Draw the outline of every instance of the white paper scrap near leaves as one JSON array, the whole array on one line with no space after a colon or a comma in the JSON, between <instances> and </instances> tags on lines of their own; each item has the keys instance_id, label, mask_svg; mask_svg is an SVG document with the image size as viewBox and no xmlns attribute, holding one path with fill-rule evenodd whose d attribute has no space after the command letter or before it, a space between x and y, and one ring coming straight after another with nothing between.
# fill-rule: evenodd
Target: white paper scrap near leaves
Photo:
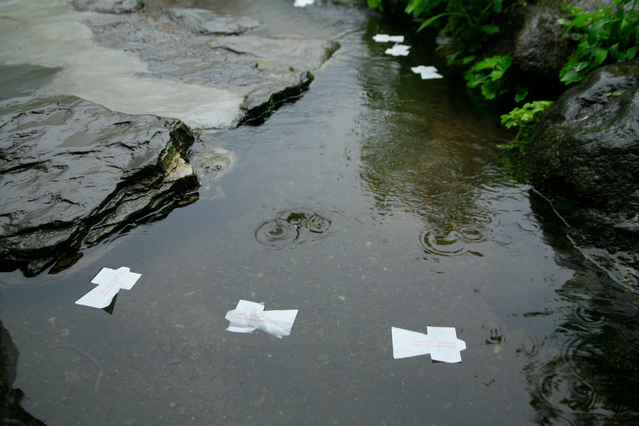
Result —
<instances>
[{"instance_id":1,"label":"white paper scrap near leaves","mask_svg":"<svg viewBox=\"0 0 639 426\"><path fill-rule=\"evenodd\" d=\"M437 73L437 69L433 66L423 66L413 67L410 69L415 73L421 74L421 78L424 80L425 79L436 79L443 78L443 76Z\"/></svg>"},{"instance_id":2,"label":"white paper scrap near leaves","mask_svg":"<svg viewBox=\"0 0 639 426\"><path fill-rule=\"evenodd\" d=\"M457 363L462 361L460 352L466 349L466 345L464 341L457 338L455 328L453 327L433 327L427 326L427 334L416 332L394 327L391 327L392 335L393 355L394 359L398 359L423 355L430 354L432 360L450 363Z\"/></svg>"},{"instance_id":3,"label":"white paper scrap near leaves","mask_svg":"<svg viewBox=\"0 0 639 426\"><path fill-rule=\"evenodd\" d=\"M306 5L313 4L314 2L314 0L295 0L294 5L296 7L305 7Z\"/></svg>"},{"instance_id":4,"label":"white paper scrap near leaves","mask_svg":"<svg viewBox=\"0 0 639 426\"><path fill-rule=\"evenodd\" d=\"M249 333L258 329L266 332L280 339L284 336L289 336L298 311L299 310L276 310L264 311L264 305L254 302L244 300L240 300L234 310L228 311L225 317L230 323L227 329L229 331L239 333Z\"/></svg>"},{"instance_id":5,"label":"white paper scrap near leaves","mask_svg":"<svg viewBox=\"0 0 639 426\"><path fill-rule=\"evenodd\" d=\"M108 307L111 303L113 297L117 294L120 289L130 290L142 275L137 273L132 273L128 267L122 267L116 270L108 268L103 268L90 282L98 285L95 288L81 298L76 301L75 304L102 309Z\"/></svg>"},{"instance_id":6,"label":"white paper scrap near leaves","mask_svg":"<svg viewBox=\"0 0 639 426\"><path fill-rule=\"evenodd\" d=\"M410 46L403 45L399 44L395 44L392 48L386 50L385 53L388 54L395 56L407 56L409 53Z\"/></svg>"},{"instance_id":7,"label":"white paper scrap near leaves","mask_svg":"<svg viewBox=\"0 0 639 426\"><path fill-rule=\"evenodd\" d=\"M404 40L404 36L400 35L401 36L392 36L385 34L378 34L373 37L374 41L379 42L391 42L402 43Z\"/></svg>"}]
</instances>

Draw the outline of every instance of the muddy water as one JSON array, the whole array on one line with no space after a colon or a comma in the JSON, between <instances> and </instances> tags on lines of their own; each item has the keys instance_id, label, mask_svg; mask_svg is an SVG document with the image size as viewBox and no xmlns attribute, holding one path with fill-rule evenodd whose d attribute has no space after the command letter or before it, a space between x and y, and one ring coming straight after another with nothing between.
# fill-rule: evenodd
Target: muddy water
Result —
<instances>
[{"instance_id":1,"label":"muddy water","mask_svg":"<svg viewBox=\"0 0 639 426\"><path fill-rule=\"evenodd\" d=\"M26 279L18 273L2 274L1 319L21 352L16 383L25 393L24 408L50 425L265 424L599 424L630 423L636 414L637 298L580 254L565 237L565 227L544 200L506 176L498 165L498 145L508 139L492 113L473 106L459 81L447 74L443 80L421 81L410 66L442 65L429 46L402 28L385 26L365 11L329 3L295 9L289 1L238 1L231 6L265 22L265 35L295 34L337 39L343 47L316 74L310 89L294 102L285 105L260 126L203 132L193 154L215 147L232 151L238 162L218 181L205 182L199 202L172 212L165 220L137 228L88 250L74 267L59 274ZM391 326L425 333L427 326L454 327L467 346L460 364L432 363L429 356L393 360ZM225 314L241 299L260 301L269 309L300 309L290 336L278 339L262 332L235 334L227 332ZM74 305L74 301L91 289L90 279L103 267L126 266L143 275L133 289L119 294L112 314ZM409 58L385 56L386 45L371 42L376 33L404 34L412 48ZM79 347L102 365L103 376L96 394L97 368L89 358L62 345ZM192 5L224 10L219 2Z\"/></svg>"}]
</instances>

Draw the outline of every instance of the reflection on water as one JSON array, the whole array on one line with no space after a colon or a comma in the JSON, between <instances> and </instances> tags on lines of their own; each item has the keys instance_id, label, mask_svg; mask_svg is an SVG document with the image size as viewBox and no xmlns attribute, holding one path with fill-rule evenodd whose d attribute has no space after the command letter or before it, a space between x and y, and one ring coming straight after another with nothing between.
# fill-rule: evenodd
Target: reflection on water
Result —
<instances>
[{"instance_id":1,"label":"reflection on water","mask_svg":"<svg viewBox=\"0 0 639 426\"><path fill-rule=\"evenodd\" d=\"M497 145L507 137L494 120L472 106L452 76L424 82L409 69L415 59L440 67L431 50L399 27L386 27L357 9L323 2L303 9L281 0L239 0L227 6L266 15L266 23L284 19L281 34L309 34L338 38L342 48L318 72L307 94L273 114L263 125L202 134L202 140L234 154L232 171L210 180L225 195L176 210L162 221L144 225L87 250L72 268L28 280L18 274L3 274L2 316L22 354L16 383L29 397L24 408L51 425L114 423L130 425L273 424L632 424L637 415L637 302L573 248L562 222L524 185L513 183L496 166ZM391 326L422 332L429 326L454 326L467 347L461 364L432 363L428 357L392 360ZM226 332L225 314L241 299L265 302L271 309L299 309L291 335L279 340L265 333L237 334ZM73 305L102 267L131 267L143 277L111 313ZM405 34L414 56L394 59L383 54L386 47L370 40L375 33ZM99 363L104 373L96 395L96 366L79 354L59 347L74 344ZM202 157L212 151L201 143L192 149ZM200 7L214 7L208 2L192 1Z\"/></svg>"},{"instance_id":2,"label":"reflection on water","mask_svg":"<svg viewBox=\"0 0 639 426\"><path fill-rule=\"evenodd\" d=\"M541 220L537 223L557 250L557 261L576 270L574 276L563 284L556 292L561 304L552 310L528 312L523 315L533 321L543 321L549 316L555 324L551 333L522 346L519 350L529 360L524 369L531 394L531 404L538 413L538 424L634 424L638 418L639 396L636 391L639 381L639 302L635 294L628 292L605 273L572 249L566 238L562 238L557 232L558 221ZM551 217L547 203L535 195L532 200L536 218Z\"/></svg>"},{"instance_id":3,"label":"reflection on water","mask_svg":"<svg viewBox=\"0 0 639 426\"><path fill-rule=\"evenodd\" d=\"M19 352L16 346L13 342L10 334L4 327L0 320L0 421L3 424L11 424L31 426L42 426L45 424L34 417L22 408L21 404L25 395L21 390L13 387L14 382L17 374Z\"/></svg>"}]
</instances>

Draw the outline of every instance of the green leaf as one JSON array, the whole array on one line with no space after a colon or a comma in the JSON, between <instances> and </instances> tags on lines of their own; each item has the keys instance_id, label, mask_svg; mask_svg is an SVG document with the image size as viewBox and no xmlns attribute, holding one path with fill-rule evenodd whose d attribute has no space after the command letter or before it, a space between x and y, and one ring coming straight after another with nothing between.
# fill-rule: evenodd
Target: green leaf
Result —
<instances>
[{"instance_id":1,"label":"green leaf","mask_svg":"<svg viewBox=\"0 0 639 426\"><path fill-rule=\"evenodd\" d=\"M517 84L516 86L516 90L515 97L514 99L516 103L518 103L524 100L527 96L529 92L529 90L528 86L522 84Z\"/></svg>"},{"instance_id":2,"label":"green leaf","mask_svg":"<svg viewBox=\"0 0 639 426\"><path fill-rule=\"evenodd\" d=\"M575 19L574 18L568 27L567 26L566 33L567 33L574 28L580 29L587 28L591 20L591 14L583 14L582 15L578 15Z\"/></svg>"},{"instance_id":3,"label":"green leaf","mask_svg":"<svg viewBox=\"0 0 639 426\"><path fill-rule=\"evenodd\" d=\"M367 0L367 1L369 8L382 10L381 0Z\"/></svg>"},{"instance_id":4,"label":"green leaf","mask_svg":"<svg viewBox=\"0 0 639 426\"><path fill-rule=\"evenodd\" d=\"M495 81L501 79L503 76L506 70L498 69L497 69L493 71L488 76L491 81Z\"/></svg>"},{"instance_id":5,"label":"green leaf","mask_svg":"<svg viewBox=\"0 0 639 426\"><path fill-rule=\"evenodd\" d=\"M493 5L495 13L499 14L502 10L502 0L493 0Z\"/></svg>"},{"instance_id":6,"label":"green leaf","mask_svg":"<svg viewBox=\"0 0 639 426\"><path fill-rule=\"evenodd\" d=\"M577 82L582 80L585 76L581 73L577 71L573 70L569 70L561 76L560 81L566 84L569 84Z\"/></svg>"},{"instance_id":7,"label":"green leaf","mask_svg":"<svg viewBox=\"0 0 639 426\"><path fill-rule=\"evenodd\" d=\"M506 70L509 68L512 62L512 56L510 55L506 55L499 58L497 66L499 69Z\"/></svg>"},{"instance_id":8,"label":"green leaf","mask_svg":"<svg viewBox=\"0 0 639 426\"><path fill-rule=\"evenodd\" d=\"M462 64L466 65L471 62L472 62L476 59L476 55L471 55L466 57L462 60ZM460 53L459 51L458 53Z\"/></svg>"},{"instance_id":9,"label":"green leaf","mask_svg":"<svg viewBox=\"0 0 639 426\"><path fill-rule=\"evenodd\" d=\"M609 55L613 61L616 61L619 55L619 44L617 43L613 45L608 49L608 51Z\"/></svg>"},{"instance_id":10,"label":"green leaf","mask_svg":"<svg viewBox=\"0 0 639 426\"><path fill-rule=\"evenodd\" d=\"M471 88L474 88L483 83L484 79L484 77L480 74L476 74L468 72L463 75L464 76L467 82L467 86Z\"/></svg>"},{"instance_id":11,"label":"green leaf","mask_svg":"<svg viewBox=\"0 0 639 426\"><path fill-rule=\"evenodd\" d=\"M500 30L499 26L495 25L484 25L480 27L480 30L490 35L494 34L500 31Z\"/></svg>"},{"instance_id":12,"label":"green leaf","mask_svg":"<svg viewBox=\"0 0 639 426\"><path fill-rule=\"evenodd\" d=\"M418 28L417 32L418 32L427 27L434 22L440 18L449 15L453 14L449 12L446 12L432 17L426 21Z\"/></svg>"},{"instance_id":13,"label":"green leaf","mask_svg":"<svg viewBox=\"0 0 639 426\"><path fill-rule=\"evenodd\" d=\"M484 83L481 87L482 94L486 99L491 100L495 99L498 96L501 86L500 82L492 81Z\"/></svg>"},{"instance_id":14,"label":"green leaf","mask_svg":"<svg viewBox=\"0 0 639 426\"><path fill-rule=\"evenodd\" d=\"M501 57L499 56L494 56L485 59L475 64L473 67L475 70L490 69L494 69L497 65Z\"/></svg>"},{"instance_id":15,"label":"green leaf","mask_svg":"<svg viewBox=\"0 0 639 426\"><path fill-rule=\"evenodd\" d=\"M595 61L594 61L592 66L593 68L597 67L603 63L607 57L608 55L608 50L606 49L598 48L595 54Z\"/></svg>"},{"instance_id":16,"label":"green leaf","mask_svg":"<svg viewBox=\"0 0 639 426\"><path fill-rule=\"evenodd\" d=\"M634 59L637 53L638 49L638 47L637 46L629 48L626 52L628 61Z\"/></svg>"},{"instance_id":17,"label":"green leaf","mask_svg":"<svg viewBox=\"0 0 639 426\"><path fill-rule=\"evenodd\" d=\"M459 54L463 52L460 51L458 51L451 54L447 55L447 65L450 66L456 59Z\"/></svg>"}]
</instances>

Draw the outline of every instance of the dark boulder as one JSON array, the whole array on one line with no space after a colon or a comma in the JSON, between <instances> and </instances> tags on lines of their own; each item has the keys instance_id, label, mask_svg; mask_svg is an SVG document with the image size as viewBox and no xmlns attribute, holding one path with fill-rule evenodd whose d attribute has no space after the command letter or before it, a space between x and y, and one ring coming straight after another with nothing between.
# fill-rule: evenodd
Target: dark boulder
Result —
<instances>
[{"instance_id":1,"label":"dark boulder","mask_svg":"<svg viewBox=\"0 0 639 426\"><path fill-rule=\"evenodd\" d=\"M610 65L597 69L581 82L567 91L545 112L527 151L527 163L532 183L536 189L553 201L556 207L574 228L585 244L595 246L612 254L618 253L625 259L623 269L635 278L625 278L639 282L639 274L635 273L639 261L636 257L639 247L639 60L627 63Z\"/></svg>"},{"instance_id":2,"label":"dark boulder","mask_svg":"<svg viewBox=\"0 0 639 426\"><path fill-rule=\"evenodd\" d=\"M562 89L559 79L559 72L576 49L576 44L566 33L566 27L558 24L559 19L568 17L556 2L545 2L539 4L520 7L505 16L505 22L501 23L500 40L489 54L494 55L504 55L509 54L513 57L510 73L516 76L517 81L521 81L531 87L531 93L542 98Z\"/></svg>"},{"instance_id":3,"label":"dark boulder","mask_svg":"<svg viewBox=\"0 0 639 426\"><path fill-rule=\"evenodd\" d=\"M530 75L534 75L543 78L557 78L561 69L565 64L567 60L574 52L577 44L565 33L566 28L556 23L559 19L567 17L562 11L540 5L533 5L519 9L519 14L522 24L519 30L513 46L513 64L514 70Z\"/></svg>"},{"instance_id":4,"label":"dark boulder","mask_svg":"<svg viewBox=\"0 0 639 426\"><path fill-rule=\"evenodd\" d=\"M27 275L38 274L57 261L63 263L80 249L91 246L127 226L164 216L185 201L185 195L198 188L198 177L185 160L186 151L195 140L191 132L181 121L148 116L131 116L110 111L105 108L72 96L43 98L14 98L0 102L0 126L3 136L0 143L0 270L9 271L19 268Z\"/></svg>"}]
</instances>

